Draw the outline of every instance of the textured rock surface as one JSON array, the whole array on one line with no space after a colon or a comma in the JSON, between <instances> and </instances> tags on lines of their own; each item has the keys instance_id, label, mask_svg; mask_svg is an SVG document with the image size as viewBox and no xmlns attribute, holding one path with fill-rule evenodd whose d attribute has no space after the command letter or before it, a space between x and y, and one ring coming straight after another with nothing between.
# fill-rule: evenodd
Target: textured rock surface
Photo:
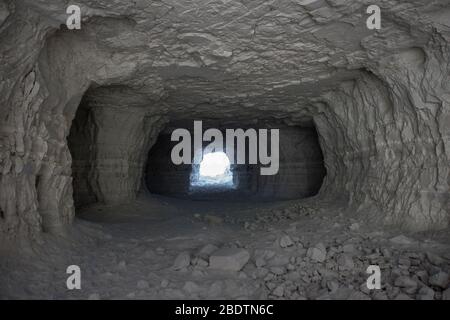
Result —
<instances>
[{"instance_id":1,"label":"textured rock surface","mask_svg":"<svg viewBox=\"0 0 450 320\"><path fill-rule=\"evenodd\" d=\"M238 271L242 269L249 260L250 256L249 252L247 250L235 248L222 248L211 255L209 259L209 265L211 269L216 269L228 271Z\"/></svg>"},{"instance_id":2,"label":"textured rock surface","mask_svg":"<svg viewBox=\"0 0 450 320\"><path fill-rule=\"evenodd\" d=\"M164 1L78 1L82 8L82 30L68 30L61 26L66 20L65 3L55 0L2 1L0 5L0 234L9 238L19 235L37 236L43 230L59 230L73 220L72 159L67 143L72 121L84 95L96 132L84 132L92 148L75 159L73 177L80 190L93 190L96 200L82 192L75 196L83 203L94 201L116 202L132 199L139 187L146 154L162 124L168 120L212 117L245 120L259 118L283 120L287 125L297 125L312 118L318 130L328 175L319 197L344 199L356 209L375 214L386 223L400 225L411 230L438 229L448 225L450 139L449 4L447 0L419 1L381 0L383 22L381 31L368 31L365 26L367 1L254 1L247 4L237 1Z\"/></svg>"}]
</instances>

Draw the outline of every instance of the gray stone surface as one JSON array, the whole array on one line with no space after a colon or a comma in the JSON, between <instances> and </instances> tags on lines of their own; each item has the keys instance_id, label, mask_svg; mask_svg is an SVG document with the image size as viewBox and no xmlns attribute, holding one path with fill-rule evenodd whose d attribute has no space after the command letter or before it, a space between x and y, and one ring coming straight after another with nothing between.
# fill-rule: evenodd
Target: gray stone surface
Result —
<instances>
[{"instance_id":1,"label":"gray stone surface","mask_svg":"<svg viewBox=\"0 0 450 320\"><path fill-rule=\"evenodd\" d=\"M321 262L325 261L327 253L325 246L321 243L320 243L313 247L310 247L307 252L307 256L312 260L317 262Z\"/></svg>"},{"instance_id":2,"label":"gray stone surface","mask_svg":"<svg viewBox=\"0 0 450 320\"><path fill-rule=\"evenodd\" d=\"M425 286L418 291L417 298L419 300L433 300L435 295L435 291L430 288Z\"/></svg>"},{"instance_id":3,"label":"gray stone surface","mask_svg":"<svg viewBox=\"0 0 450 320\"><path fill-rule=\"evenodd\" d=\"M228 271L238 271L242 269L248 261L250 257L249 251L243 249L233 248L222 248L212 254L209 259L209 265L211 269L216 269Z\"/></svg>"},{"instance_id":4,"label":"gray stone surface","mask_svg":"<svg viewBox=\"0 0 450 320\"><path fill-rule=\"evenodd\" d=\"M430 285L436 286L444 289L447 288L447 287L449 283L449 274L441 271L429 277L429 281Z\"/></svg>"},{"instance_id":5,"label":"gray stone surface","mask_svg":"<svg viewBox=\"0 0 450 320\"><path fill-rule=\"evenodd\" d=\"M442 299L445 300L450 300L450 286L449 288L445 290L442 294Z\"/></svg>"},{"instance_id":6,"label":"gray stone surface","mask_svg":"<svg viewBox=\"0 0 450 320\"><path fill-rule=\"evenodd\" d=\"M190 254L189 252L180 252L182 253L178 254L173 264L172 268L175 270L180 270L189 266L191 261Z\"/></svg>"}]
</instances>

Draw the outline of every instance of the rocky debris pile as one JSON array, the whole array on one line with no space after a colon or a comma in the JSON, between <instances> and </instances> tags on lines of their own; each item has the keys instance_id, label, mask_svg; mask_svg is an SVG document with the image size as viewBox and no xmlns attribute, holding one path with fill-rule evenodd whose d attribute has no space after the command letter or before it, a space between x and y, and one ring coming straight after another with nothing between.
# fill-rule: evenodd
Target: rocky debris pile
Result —
<instances>
[{"instance_id":1,"label":"rocky debris pile","mask_svg":"<svg viewBox=\"0 0 450 320\"><path fill-rule=\"evenodd\" d=\"M245 229L264 230L256 243L272 243L272 245L255 248L240 245L236 247L220 247L210 244L206 245L193 254L183 253L178 256L175 264L180 270L190 265L193 270L226 271L236 275L240 279L252 282L261 294L256 298L283 299L358 299L363 300L408 299L431 300L450 299L450 255L440 255L422 250L415 245L419 242L404 235L388 237L382 232L361 233L362 224L352 219L347 224L342 222L342 233L316 241L309 235L305 235L293 224L274 238L276 222L289 220L292 214L310 216L315 210L305 207L291 207L287 209L268 211L257 217L250 228L246 223ZM367 280L371 274L367 273L367 268L372 265L379 266L381 273L381 289L368 289ZM201 292L222 292L223 284L215 283L213 288ZM186 291L196 294L192 284L184 284ZM264 232L270 227L274 232ZM322 219L312 216L311 219Z\"/></svg>"},{"instance_id":2,"label":"rocky debris pile","mask_svg":"<svg viewBox=\"0 0 450 320\"><path fill-rule=\"evenodd\" d=\"M185 269L190 265L191 261L190 253L188 252L181 252L176 258L173 265L173 269L176 270L180 270Z\"/></svg>"},{"instance_id":3,"label":"rocky debris pile","mask_svg":"<svg viewBox=\"0 0 450 320\"><path fill-rule=\"evenodd\" d=\"M262 283L262 287L266 290L268 298L279 299L361 299L365 300L404 299L418 299L422 300L443 299L449 299L450 287L449 271L450 267L450 257L442 257L430 252L423 253L401 248L376 246L369 239L359 238L353 238L351 242L336 240L332 242L321 242L313 244L302 243L294 240L289 236L283 235L277 240L278 248L255 250L252 260L254 268L251 272L251 278ZM367 280L370 275L366 271L369 265L376 265L380 267L381 273L381 290L374 289L370 290L367 286Z\"/></svg>"}]
</instances>

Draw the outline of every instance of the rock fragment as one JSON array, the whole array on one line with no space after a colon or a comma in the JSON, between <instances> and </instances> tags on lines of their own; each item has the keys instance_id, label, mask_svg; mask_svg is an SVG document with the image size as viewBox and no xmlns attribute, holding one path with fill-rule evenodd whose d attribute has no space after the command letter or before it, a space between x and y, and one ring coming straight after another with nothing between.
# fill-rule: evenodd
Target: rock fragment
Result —
<instances>
[{"instance_id":1,"label":"rock fragment","mask_svg":"<svg viewBox=\"0 0 450 320\"><path fill-rule=\"evenodd\" d=\"M429 284L435 286L445 289L447 286L449 282L449 275L446 273L441 271L429 277Z\"/></svg>"},{"instance_id":2,"label":"rock fragment","mask_svg":"<svg viewBox=\"0 0 450 320\"><path fill-rule=\"evenodd\" d=\"M100 295L97 293L93 293L88 296L88 300L100 300Z\"/></svg>"},{"instance_id":3,"label":"rock fragment","mask_svg":"<svg viewBox=\"0 0 450 320\"><path fill-rule=\"evenodd\" d=\"M318 262L324 262L326 258L327 250L326 252L326 248L321 242L314 247L309 248L307 252L307 256L312 260Z\"/></svg>"},{"instance_id":4,"label":"rock fragment","mask_svg":"<svg viewBox=\"0 0 450 320\"><path fill-rule=\"evenodd\" d=\"M401 288L406 292L411 294L415 292L417 288L417 282L407 276L400 276L395 280L394 285Z\"/></svg>"},{"instance_id":5,"label":"rock fragment","mask_svg":"<svg viewBox=\"0 0 450 320\"><path fill-rule=\"evenodd\" d=\"M347 254L342 254L338 257L337 261L340 270L351 270L354 268L354 264L353 260L351 256Z\"/></svg>"},{"instance_id":6,"label":"rock fragment","mask_svg":"<svg viewBox=\"0 0 450 320\"><path fill-rule=\"evenodd\" d=\"M444 263L444 260L439 256L433 253L429 252L427 252L426 255L428 261L434 265L438 266Z\"/></svg>"},{"instance_id":7,"label":"rock fragment","mask_svg":"<svg viewBox=\"0 0 450 320\"><path fill-rule=\"evenodd\" d=\"M235 248L222 248L212 254L209 259L209 265L211 269L218 269L228 271L240 271L245 265L249 261L250 255L248 251L243 249Z\"/></svg>"},{"instance_id":8,"label":"rock fragment","mask_svg":"<svg viewBox=\"0 0 450 320\"><path fill-rule=\"evenodd\" d=\"M418 292L416 298L419 300L433 300L435 295L435 291L430 288L426 286L423 286Z\"/></svg>"},{"instance_id":9,"label":"rock fragment","mask_svg":"<svg viewBox=\"0 0 450 320\"><path fill-rule=\"evenodd\" d=\"M350 225L349 229L352 231L357 231L361 228L360 227L359 223L354 223Z\"/></svg>"},{"instance_id":10,"label":"rock fragment","mask_svg":"<svg viewBox=\"0 0 450 320\"><path fill-rule=\"evenodd\" d=\"M188 252L182 252L176 257L174 263L172 267L175 270L180 270L184 268L187 268L190 264L190 253Z\"/></svg>"},{"instance_id":11,"label":"rock fragment","mask_svg":"<svg viewBox=\"0 0 450 320\"><path fill-rule=\"evenodd\" d=\"M145 289L149 288L149 283L145 280L139 280L137 283L137 288L140 289Z\"/></svg>"},{"instance_id":12,"label":"rock fragment","mask_svg":"<svg viewBox=\"0 0 450 320\"><path fill-rule=\"evenodd\" d=\"M285 289L283 285L280 285L276 287L272 292L273 295L279 297L283 297Z\"/></svg>"},{"instance_id":13,"label":"rock fragment","mask_svg":"<svg viewBox=\"0 0 450 320\"><path fill-rule=\"evenodd\" d=\"M415 242L411 239L403 235L399 235L399 236L394 237L390 239L390 243L391 242L395 244L402 245L410 245L414 243Z\"/></svg>"},{"instance_id":14,"label":"rock fragment","mask_svg":"<svg viewBox=\"0 0 450 320\"><path fill-rule=\"evenodd\" d=\"M183 290L189 294L194 294L199 292L200 291L200 287L194 282L190 281L186 281L183 287Z\"/></svg>"},{"instance_id":15,"label":"rock fragment","mask_svg":"<svg viewBox=\"0 0 450 320\"><path fill-rule=\"evenodd\" d=\"M443 290L442 296L442 300L450 300L450 286L449 288L444 291Z\"/></svg>"},{"instance_id":16,"label":"rock fragment","mask_svg":"<svg viewBox=\"0 0 450 320\"><path fill-rule=\"evenodd\" d=\"M279 244L281 248L286 248L294 245L294 243L290 237L289 235L283 235L279 240Z\"/></svg>"}]
</instances>

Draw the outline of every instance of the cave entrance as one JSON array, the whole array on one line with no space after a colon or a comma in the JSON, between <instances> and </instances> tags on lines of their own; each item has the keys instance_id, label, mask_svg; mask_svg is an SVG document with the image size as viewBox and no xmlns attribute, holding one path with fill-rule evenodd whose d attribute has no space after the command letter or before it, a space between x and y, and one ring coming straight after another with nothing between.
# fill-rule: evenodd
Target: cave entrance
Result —
<instances>
[{"instance_id":1,"label":"cave entrance","mask_svg":"<svg viewBox=\"0 0 450 320\"><path fill-rule=\"evenodd\" d=\"M190 178L190 186L192 191L199 190L204 188L209 189L214 188L229 189L233 189L235 185L231 168L230 160L226 154L222 151L217 152L211 152L204 154L202 159L199 165L192 165L192 170Z\"/></svg>"}]
</instances>

